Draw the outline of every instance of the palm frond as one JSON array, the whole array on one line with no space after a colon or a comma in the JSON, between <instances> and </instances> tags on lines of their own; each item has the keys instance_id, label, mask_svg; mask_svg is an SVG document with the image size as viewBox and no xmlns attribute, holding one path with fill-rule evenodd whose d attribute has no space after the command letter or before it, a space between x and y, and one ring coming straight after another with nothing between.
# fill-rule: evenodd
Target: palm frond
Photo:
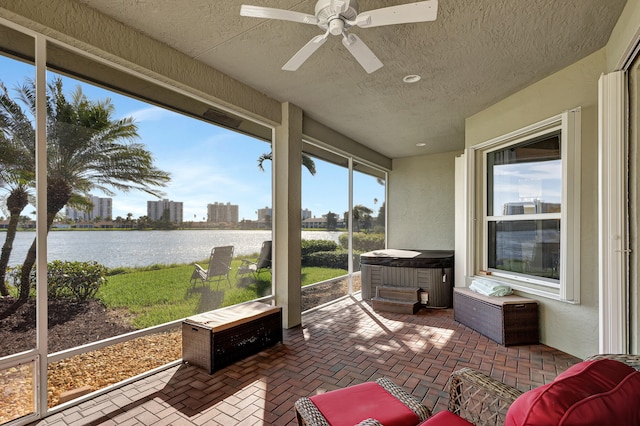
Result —
<instances>
[{"instance_id":1,"label":"palm frond","mask_svg":"<svg viewBox=\"0 0 640 426\"><path fill-rule=\"evenodd\" d=\"M314 160L309 156L303 153L302 156L302 165L309 171L311 175L316 175L316 169ZM263 153L257 160L258 164L258 168L262 171L264 171L263 162L269 160L270 162L273 158L272 152L267 153Z\"/></svg>"},{"instance_id":2,"label":"palm frond","mask_svg":"<svg viewBox=\"0 0 640 426\"><path fill-rule=\"evenodd\" d=\"M170 174L157 168L152 155L143 144L135 142L139 137L137 126L132 118L114 119L115 107L109 98L94 101L87 98L79 85L66 96L61 78L54 78L47 86L47 143L48 179L51 184L50 190L69 195L65 202L77 205L83 204L81 197L98 188L107 194L113 194L117 190L125 191L140 190L156 196L165 195L158 189L170 182ZM35 135L32 119L35 109L35 82L28 79L17 90L15 100L10 96L7 89L0 84L0 149L5 143L13 148L0 152L0 175L13 158L25 157L32 170L35 163ZM63 185L56 189L56 184ZM22 168L28 168L26 163Z\"/></svg>"}]
</instances>

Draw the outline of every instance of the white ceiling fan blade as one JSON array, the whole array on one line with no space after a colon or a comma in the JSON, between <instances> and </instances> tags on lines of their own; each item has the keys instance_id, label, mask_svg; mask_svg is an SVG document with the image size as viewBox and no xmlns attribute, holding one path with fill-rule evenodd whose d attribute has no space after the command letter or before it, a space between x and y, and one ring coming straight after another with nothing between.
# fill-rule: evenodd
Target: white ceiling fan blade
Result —
<instances>
[{"instance_id":1,"label":"white ceiling fan blade","mask_svg":"<svg viewBox=\"0 0 640 426\"><path fill-rule=\"evenodd\" d=\"M356 25L363 28L408 23L431 21L435 20L437 16L437 10L438 4L437 0L424 1L383 8L362 12L355 19Z\"/></svg>"},{"instance_id":2,"label":"white ceiling fan blade","mask_svg":"<svg viewBox=\"0 0 640 426\"><path fill-rule=\"evenodd\" d=\"M317 50L326 42L327 38L327 34L319 35L313 38L294 55L282 68L282 70L289 71L295 71Z\"/></svg>"},{"instance_id":3,"label":"white ceiling fan blade","mask_svg":"<svg viewBox=\"0 0 640 426\"><path fill-rule=\"evenodd\" d=\"M383 66L382 62L377 57L357 35L353 34L345 34L342 41L343 44L360 64L365 70L369 74L375 71Z\"/></svg>"},{"instance_id":4,"label":"white ceiling fan blade","mask_svg":"<svg viewBox=\"0 0 640 426\"><path fill-rule=\"evenodd\" d=\"M240 16L263 18L282 20L315 25L318 23L318 19L312 15L288 10L264 7L247 5L241 5Z\"/></svg>"}]
</instances>

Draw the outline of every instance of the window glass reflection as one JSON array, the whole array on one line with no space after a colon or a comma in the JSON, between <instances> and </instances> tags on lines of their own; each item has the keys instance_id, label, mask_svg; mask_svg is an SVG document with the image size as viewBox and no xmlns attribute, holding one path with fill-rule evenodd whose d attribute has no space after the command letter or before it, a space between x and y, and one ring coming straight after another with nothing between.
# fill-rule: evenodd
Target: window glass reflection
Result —
<instances>
[{"instance_id":1,"label":"window glass reflection","mask_svg":"<svg viewBox=\"0 0 640 426\"><path fill-rule=\"evenodd\" d=\"M487 154L489 192L488 216L527 214L554 213L560 212L561 206L561 192L562 162L560 158L560 140L558 135L538 141L514 146Z\"/></svg>"},{"instance_id":2,"label":"window glass reflection","mask_svg":"<svg viewBox=\"0 0 640 426\"><path fill-rule=\"evenodd\" d=\"M495 269L536 276L541 278L558 279L560 270L559 256L560 252L560 220L526 220L524 221L498 221L489 223L489 261L488 266Z\"/></svg>"}]
</instances>

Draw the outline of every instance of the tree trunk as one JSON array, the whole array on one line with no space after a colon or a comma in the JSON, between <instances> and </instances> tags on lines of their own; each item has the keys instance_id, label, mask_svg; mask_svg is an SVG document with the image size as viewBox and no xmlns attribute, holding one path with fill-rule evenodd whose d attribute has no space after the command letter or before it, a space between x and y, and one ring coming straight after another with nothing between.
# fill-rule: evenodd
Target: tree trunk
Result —
<instances>
[{"instance_id":1,"label":"tree trunk","mask_svg":"<svg viewBox=\"0 0 640 426\"><path fill-rule=\"evenodd\" d=\"M9 296L8 289L5 282L8 264L20 219L20 214L24 209L28 203L28 195L24 188L17 188L12 191L7 199L7 206L10 213L10 217L7 231L5 241L2 248L0 258L0 296Z\"/></svg>"},{"instance_id":2,"label":"tree trunk","mask_svg":"<svg viewBox=\"0 0 640 426\"><path fill-rule=\"evenodd\" d=\"M47 187L47 218L46 229L48 233L57 214L66 204L70 199L72 192L72 188L68 182L61 178L55 178L49 177ZM27 300L29 296L30 286L30 274L36 260L36 246L37 236L33 242L28 252L22 267L20 281L19 300Z\"/></svg>"},{"instance_id":3,"label":"tree trunk","mask_svg":"<svg viewBox=\"0 0 640 426\"><path fill-rule=\"evenodd\" d=\"M6 274L9 260L15 238L20 217L19 213L18 215L11 215L10 218L5 241L2 247L0 258L0 295L5 296L9 295L8 289L6 283Z\"/></svg>"},{"instance_id":4,"label":"tree trunk","mask_svg":"<svg viewBox=\"0 0 640 426\"><path fill-rule=\"evenodd\" d=\"M36 259L36 244L37 238L35 238L28 252L22 267L20 279L19 294L19 301L25 301L28 299L31 286L30 275L32 269Z\"/></svg>"},{"instance_id":5,"label":"tree trunk","mask_svg":"<svg viewBox=\"0 0 640 426\"><path fill-rule=\"evenodd\" d=\"M19 293L19 299L24 302L28 299L31 286L30 274L36 261L36 254L37 236L33 241L29 249L21 270ZM57 213L47 213L47 233L48 233L55 217Z\"/></svg>"}]
</instances>

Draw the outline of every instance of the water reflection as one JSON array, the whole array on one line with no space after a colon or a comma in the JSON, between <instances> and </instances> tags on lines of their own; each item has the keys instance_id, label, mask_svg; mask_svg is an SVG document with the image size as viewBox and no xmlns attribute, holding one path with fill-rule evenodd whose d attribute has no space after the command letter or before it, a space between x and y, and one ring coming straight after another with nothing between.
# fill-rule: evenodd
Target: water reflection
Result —
<instances>
[{"instance_id":1,"label":"water reflection","mask_svg":"<svg viewBox=\"0 0 640 426\"><path fill-rule=\"evenodd\" d=\"M213 246L235 245L234 256L259 253L263 241L272 239L271 230L238 231L234 230L176 230L174 231L61 231L48 233L48 261L57 260L82 261L96 261L110 268L146 266L156 264L190 263L207 259ZM9 266L20 265L24 260L27 251L35 236L35 232L19 232L16 237ZM338 237L342 232L312 231L302 231L302 238L338 241ZM5 233L0 233L0 241L4 241Z\"/></svg>"}]
</instances>

